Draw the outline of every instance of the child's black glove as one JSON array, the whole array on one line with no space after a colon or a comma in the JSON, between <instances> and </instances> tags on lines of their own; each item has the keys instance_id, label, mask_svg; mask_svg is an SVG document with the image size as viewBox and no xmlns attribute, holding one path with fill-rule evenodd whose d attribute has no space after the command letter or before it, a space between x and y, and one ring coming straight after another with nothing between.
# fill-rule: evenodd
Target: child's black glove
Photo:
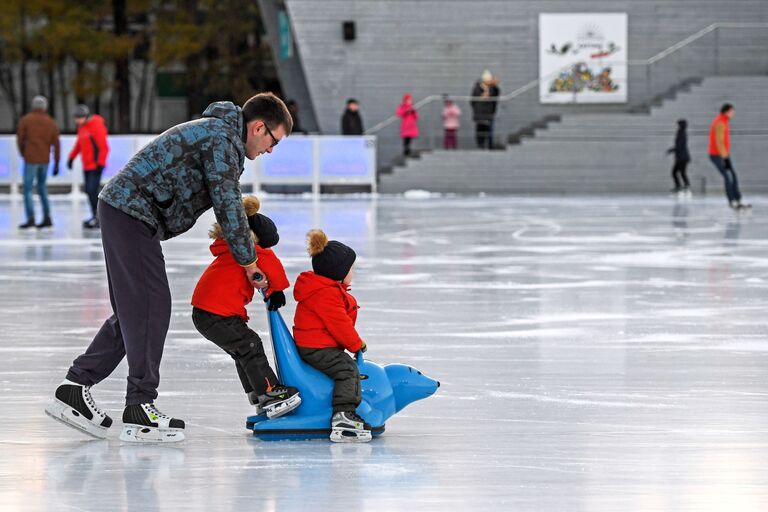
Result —
<instances>
[{"instance_id":1,"label":"child's black glove","mask_svg":"<svg viewBox=\"0 0 768 512\"><path fill-rule=\"evenodd\" d=\"M273 291L269 296L269 297L264 299L265 302L268 302L268 311L277 311L281 307L282 307L286 304L286 300L284 292L277 290L279 291Z\"/></svg>"}]
</instances>

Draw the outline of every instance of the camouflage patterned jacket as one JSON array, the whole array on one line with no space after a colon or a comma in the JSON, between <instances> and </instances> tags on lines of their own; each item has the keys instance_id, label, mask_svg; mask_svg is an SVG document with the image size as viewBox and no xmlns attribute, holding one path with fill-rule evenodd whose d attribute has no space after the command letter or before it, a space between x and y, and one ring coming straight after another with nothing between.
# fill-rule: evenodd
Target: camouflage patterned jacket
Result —
<instances>
[{"instance_id":1,"label":"camouflage patterned jacket","mask_svg":"<svg viewBox=\"0 0 768 512\"><path fill-rule=\"evenodd\" d=\"M114 207L158 229L162 240L166 240L186 232L194 225L198 217L212 207L234 259L243 266L255 261L256 256L241 198L239 179L243 171L245 152L243 137L244 126L240 108L229 102L216 102L207 107L201 119L181 124L166 131L140 150L115 177L110 180L100 194L99 198Z\"/></svg>"}]
</instances>

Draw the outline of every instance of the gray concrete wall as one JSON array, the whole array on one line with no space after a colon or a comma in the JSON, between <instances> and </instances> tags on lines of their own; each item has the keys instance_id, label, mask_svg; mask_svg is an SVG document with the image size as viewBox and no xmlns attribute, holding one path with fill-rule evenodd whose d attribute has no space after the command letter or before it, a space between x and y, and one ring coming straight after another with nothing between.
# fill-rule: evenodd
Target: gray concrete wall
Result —
<instances>
[{"instance_id":1,"label":"gray concrete wall","mask_svg":"<svg viewBox=\"0 0 768 512\"><path fill-rule=\"evenodd\" d=\"M404 92L411 92L416 100L435 94L468 95L475 80L486 67L498 75L503 95L538 77L538 15L542 12L627 12L629 16L629 60L647 59L694 32L716 22L768 22L768 0L542 0L387 0L284 0L292 22L302 70L320 130L331 135L339 132L339 119L347 96L359 99L366 128L390 117ZM721 73L752 74L768 71L768 30L723 30L705 37L687 49L653 67L651 84L646 82L646 69L640 66L630 67L629 104L590 106L540 105L536 89L501 107L497 121L500 134L511 132L547 115L600 111L624 111L688 77ZM440 130L437 105L422 112L422 145ZM396 124L382 131L379 149L384 158L393 155L399 144ZM342 40L342 22L346 19L356 21L357 39L353 43ZM473 127L466 113L460 135L469 136Z\"/></svg>"},{"instance_id":2,"label":"gray concrete wall","mask_svg":"<svg viewBox=\"0 0 768 512\"><path fill-rule=\"evenodd\" d=\"M506 150L494 151L482 150L432 151L381 177L379 191L386 193L400 193L413 189L455 193L570 194L663 194L672 187L671 170L673 159L666 150L674 145L678 119L685 118L688 122L688 142L691 158L688 170L694 192L721 194L723 181L708 157L708 136L710 124L725 102L735 105L735 114L730 123L732 158L742 190L747 195L768 193L768 176L764 164L768 151L768 97L764 92L768 87L768 76L711 77L647 113L607 113L569 114L517 145L509 145Z\"/></svg>"}]
</instances>

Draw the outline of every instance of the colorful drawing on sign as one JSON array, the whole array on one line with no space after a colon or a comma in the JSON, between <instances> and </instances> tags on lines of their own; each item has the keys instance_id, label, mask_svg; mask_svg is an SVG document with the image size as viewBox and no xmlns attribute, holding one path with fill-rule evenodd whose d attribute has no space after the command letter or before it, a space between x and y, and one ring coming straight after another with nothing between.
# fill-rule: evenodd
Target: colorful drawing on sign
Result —
<instances>
[{"instance_id":1,"label":"colorful drawing on sign","mask_svg":"<svg viewBox=\"0 0 768 512\"><path fill-rule=\"evenodd\" d=\"M580 62L573 65L569 70L562 73L552 81L549 87L549 92L580 92L584 91L603 92L614 92L619 89L619 85L614 82L611 77L611 67L604 67L599 73L594 72L585 62Z\"/></svg>"}]
</instances>

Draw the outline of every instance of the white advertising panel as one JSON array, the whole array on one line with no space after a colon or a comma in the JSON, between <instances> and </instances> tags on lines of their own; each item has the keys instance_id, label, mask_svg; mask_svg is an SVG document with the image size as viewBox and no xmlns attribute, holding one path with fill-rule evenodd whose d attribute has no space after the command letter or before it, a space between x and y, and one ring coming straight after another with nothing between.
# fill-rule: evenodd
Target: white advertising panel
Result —
<instances>
[{"instance_id":1,"label":"white advertising panel","mask_svg":"<svg viewBox=\"0 0 768 512\"><path fill-rule=\"evenodd\" d=\"M539 85L541 103L627 103L628 68L627 35L628 18L626 13L540 13L539 18Z\"/></svg>"}]
</instances>

